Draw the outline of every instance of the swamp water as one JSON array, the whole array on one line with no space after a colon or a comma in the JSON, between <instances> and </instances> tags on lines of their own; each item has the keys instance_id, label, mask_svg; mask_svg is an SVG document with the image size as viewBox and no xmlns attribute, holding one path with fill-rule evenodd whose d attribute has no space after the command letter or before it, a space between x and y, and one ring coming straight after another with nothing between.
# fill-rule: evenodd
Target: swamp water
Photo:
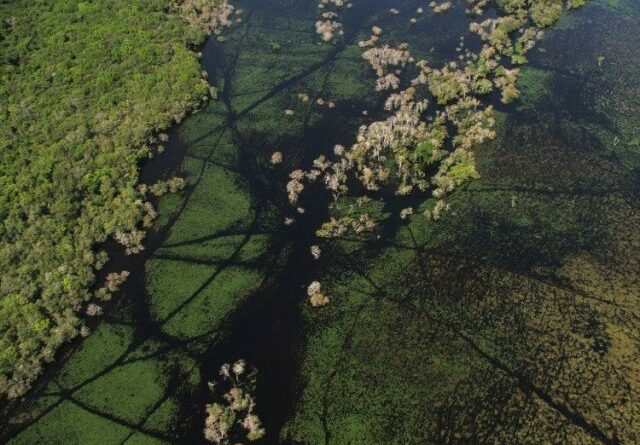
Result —
<instances>
[{"instance_id":1,"label":"swamp water","mask_svg":"<svg viewBox=\"0 0 640 445\"><path fill-rule=\"evenodd\" d=\"M567 14L532 52L521 79L523 97L508 107L498 107L498 139L476 150L480 178L449 198L454 211L435 223L416 217L404 225L395 214L384 222L383 238L371 244L349 239L324 246L322 259L315 263L309 254L313 231L325 218L325 197L312 191L301 198L307 213L299 217L285 201L286 174L339 144L350 145L358 127L380 116L382 97L374 92L375 78L356 43L376 24L384 28L384 43L408 42L416 56L427 56L434 66L456 57L453 49L469 25L462 3L444 15L425 15L413 26L408 22L421 1L354 0L354 8L340 16L346 33L340 45L320 45L313 26L319 15L314 1L241 1L246 20L226 33L227 43L209 42L203 50L203 65L222 96L174 130L166 155L147 163L143 177L154 178L177 169L191 184L185 193L161 198L160 215L144 254L132 263L133 278L88 338L68 350L22 407L15 410L1 439L13 444L110 444L201 443L205 404L212 399L205 382L216 379L220 364L242 357L258 369L257 411L268 430L264 443L354 444L497 443L638 443L640 430L640 233L639 191L640 187L640 9L635 1L606 0ZM328 306L313 310L306 302L306 284L320 279L332 299ZM282 165L271 166L268 159L276 149L285 154ZM315 104L317 97L336 102L335 109ZM289 215L299 221L287 228L281 223ZM309 103L299 102L297 93L308 93Z\"/></svg>"}]
</instances>

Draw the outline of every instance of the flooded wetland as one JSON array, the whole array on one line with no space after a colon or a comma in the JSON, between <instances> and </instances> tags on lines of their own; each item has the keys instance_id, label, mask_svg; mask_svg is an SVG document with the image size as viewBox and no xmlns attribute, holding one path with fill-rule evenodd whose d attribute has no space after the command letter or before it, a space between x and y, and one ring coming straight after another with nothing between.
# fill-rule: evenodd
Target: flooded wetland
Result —
<instances>
[{"instance_id":1,"label":"flooded wetland","mask_svg":"<svg viewBox=\"0 0 640 445\"><path fill-rule=\"evenodd\" d=\"M155 199L158 216L140 255L128 256L109 243L110 270L131 270L131 276L93 324L91 334L65 348L26 397L6 412L1 444L205 444L206 406L220 400L221 366L241 360L252 370L251 408L265 429L255 443L322 444L635 444L640 442L640 6L634 0L597 0L575 9L562 8L557 22L522 39L517 50L498 53L500 20L471 31L469 23L508 16L481 2L454 1L441 9L418 0L353 0L352 6L332 1L282 0L237 0L243 19L205 42L200 63L218 96L170 131L165 153L142 163L141 181L148 183L178 175L187 181L184 190ZM386 155L372 154L386 130L401 140ZM421 157L401 150L409 138L428 141ZM465 65L476 69L471 87L457 77ZM393 54L365 53L386 44ZM485 8L480 19L464 9ZM245 433L234 439L225 443L248 442ZM395 106L388 103L400 83ZM415 170L416 159L429 160ZM415 66L426 59L430 67Z\"/></svg>"}]
</instances>

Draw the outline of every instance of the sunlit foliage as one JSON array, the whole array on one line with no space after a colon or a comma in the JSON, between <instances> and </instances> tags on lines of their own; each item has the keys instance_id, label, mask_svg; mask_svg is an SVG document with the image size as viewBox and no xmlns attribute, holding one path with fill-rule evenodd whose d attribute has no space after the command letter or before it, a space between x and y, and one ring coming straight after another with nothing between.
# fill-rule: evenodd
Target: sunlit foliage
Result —
<instances>
[{"instance_id":1,"label":"sunlit foliage","mask_svg":"<svg viewBox=\"0 0 640 445\"><path fill-rule=\"evenodd\" d=\"M93 247L117 232L137 245L142 236L142 221L149 212L145 194L136 189L138 163L159 141L155 135L173 123L181 121L188 110L198 106L210 93L201 77L197 55L189 49L203 40L206 30L191 26L162 0L126 1L19 0L2 5L0 35L0 249L0 393L12 398L23 394L60 345L76 335L82 326L77 314L91 297L90 286L107 257Z\"/></svg>"},{"instance_id":2,"label":"sunlit foliage","mask_svg":"<svg viewBox=\"0 0 640 445\"><path fill-rule=\"evenodd\" d=\"M255 414L256 403L253 394L255 390L255 384L257 371L253 369L248 370L245 361L241 359L232 364L223 364L220 369L220 375L223 380L219 383L209 383L209 388L214 392L222 392L219 401L206 405L207 416L205 421L204 436L207 441L219 445L235 444L243 437L250 441L254 441L263 437L266 432L262 426L260 418Z\"/></svg>"},{"instance_id":3,"label":"sunlit foliage","mask_svg":"<svg viewBox=\"0 0 640 445\"><path fill-rule=\"evenodd\" d=\"M389 92L385 101L386 118L361 126L352 147L335 152L334 160L322 155L313 162L313 168L308 171L294 170L287 185L288 198L292 205L296 203L307 182L322 182L335 199L331 206L335 211L339 201L353 195L368 198L390 192L400 196L429 191L435 199L433 206L421 212L428 219L437 219L451 207L443 200L453 191L477 176L474 150L495 137L495 120L491 93L498 92L502 103L508 104L519 97L517 82L520 70L509 65L526 63L525 55L545 33L540 29L555 24L566 4L562 0L499 0L492 2L485 0L469 0L470 7L466 10L472 16L469 26L479 50L472 51L465 47L464 35L455 51L460 55L440 66L434 66L426 58L415 60L407 43L395 45L379 44L384 30L373 25L371 37L358 43L361 48L367 48L361 55L376 73L376 92ZM316 233L319 237L334 238L350 233L371 232L377 222L365 212L351 213L331 217ZM434 1L429 6L436 12L445 12L452 5L448 2L438 5ZM488 7L496 8L497 16L482 17ZM405 209L398 212L401 219L408 219L413 212ZM324 12L323 17L335 18L336 13ZM397 15L399 11L392 9L390 14ZM330 41L334 36L329 36L323 41ZM567 8L576 6L572 2Z\"/></svg>"}]
</instances>

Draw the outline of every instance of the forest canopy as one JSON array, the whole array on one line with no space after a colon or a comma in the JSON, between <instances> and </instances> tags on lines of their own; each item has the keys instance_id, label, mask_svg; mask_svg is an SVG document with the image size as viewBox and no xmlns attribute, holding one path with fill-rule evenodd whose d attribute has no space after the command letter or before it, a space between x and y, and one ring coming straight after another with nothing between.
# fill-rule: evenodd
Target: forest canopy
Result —
<instances>
[{"instance_id":1,"label":"forest canopy","mask_svg":"<svg viewBox=\"0 0 640 445\"><path fill-rule=\"evenodd\" d=\"M94 251L96 244L117 233L126 239L138 237L136 229L151 210L142 191L138 190L138 160L148 155L158 132L181 120L189 110L198 106L209 94L207 83L203 82L197 54L192 49L204 39L208 27L193 22L192 5L170 4L164 0L98 0L81 2L74 0L3 1L0 10L0 246L0 395L12 398L24 393L61 344L79 334L83 322L77 315L91 298L95 272L105 264L106 254ZM198 10L211 9L217 0L200 0Z\"/></svg>"}]
</instances>

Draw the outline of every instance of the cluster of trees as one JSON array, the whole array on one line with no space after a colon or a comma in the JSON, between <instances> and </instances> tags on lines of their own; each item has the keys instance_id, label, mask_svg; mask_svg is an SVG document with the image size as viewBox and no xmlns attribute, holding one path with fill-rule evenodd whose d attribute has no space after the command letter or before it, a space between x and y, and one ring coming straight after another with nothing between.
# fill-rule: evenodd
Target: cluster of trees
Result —
<instances>
[{"instance_id":1,"label":"cluster of trees","mask_svg":"<svg viewBox=\"0 0 640 445\"><path fill-rule=\"evenodd\" d=\"M44 0L38 1L18 0L2 4L0 16L0 245L0 394L12 398L24 393L61 344L78 334L83 325L77 314L87 306L96 270L103 266L107 257L93 247L115 233L126 233L140 226L145 214L145 193L136 187L138 180L137 162L158 142L154 135L183 118L188 110L198 106L210 92L202 78L197 54L190 50L202 41L209 30L190 25L166 0L129 1L125 0Z\"/></svg>"},{"instance_id":2,"label":"cluster of trees","mask_svg":"<svg viewBox=\"0 0 640 445\"><path fill-rule=\"evenodd\" d=\"M219 445L240 444L243 438L251 442L261 439L266 433L259 417L255 414L256 402L254 396L257 372L255 368L248 369L245 361L241 359L232 364L226 363L221 366L220 370L221 382L209 382L208 387L216 396L217 401L206 406L207 416L205 420L204 436L207 441Z\"/></svg>"},{"instance_id":3,"label":"cluster of trees","mask_svg":"<svg viewBox=\"0 0 640 445\"><path fill-rule=\"evenodd\" d=\"M361 127L351 148L334 147L334 160L322 155L315 160L310 171L294 170L286 187L290 203L295 205L307 182L322 181L335 200L330 204L330 218L316 233L319 237L332 238L351 233L359 234L373 230L377 224L362 204L375 198L380 200L386 190L401 196L430 190L435 202L421 212L427 219L437 219L450 207L445 201L446 196L469 180L477 177L474 150L486 141L495 137L495 120L493 107L487 97L492 92L499 92L501 102L507 104L520 97L517 85L519 70L510 66L526 63L526 55L545 34L542 29L555 23L563 10L580 6L582 2L557 0L470 0L467 13L474 16L484 16L489 7L498 12L470 22L469 29L479 41L480 49L475 52L465 48L463 36L456 50L457 57L440 67L434 67L426 60L415 60L407 43L402 43L395 47L381 43L384 30L374 25L370 38L359 42L359 47L368 48L362 55L376 73L376 91L389 91L384 108L391 113L387 118ZM406 219L415 213L411 206L399 211L400 218ZM407 82L401 76L406 68L418 73ZM357 205L346 206L347 212L341 211L340 201L352 202L355 196ZM323 18L335 18L335 14L324 12ZM309 293L313 306L319 306L314 301L315 292ZM435 111L430 111L429 104L435 102ZM396 15L399 11L392 8L389 13ZM424 14L420 7L415 13Z\"/></svg>"}]
</instances>

